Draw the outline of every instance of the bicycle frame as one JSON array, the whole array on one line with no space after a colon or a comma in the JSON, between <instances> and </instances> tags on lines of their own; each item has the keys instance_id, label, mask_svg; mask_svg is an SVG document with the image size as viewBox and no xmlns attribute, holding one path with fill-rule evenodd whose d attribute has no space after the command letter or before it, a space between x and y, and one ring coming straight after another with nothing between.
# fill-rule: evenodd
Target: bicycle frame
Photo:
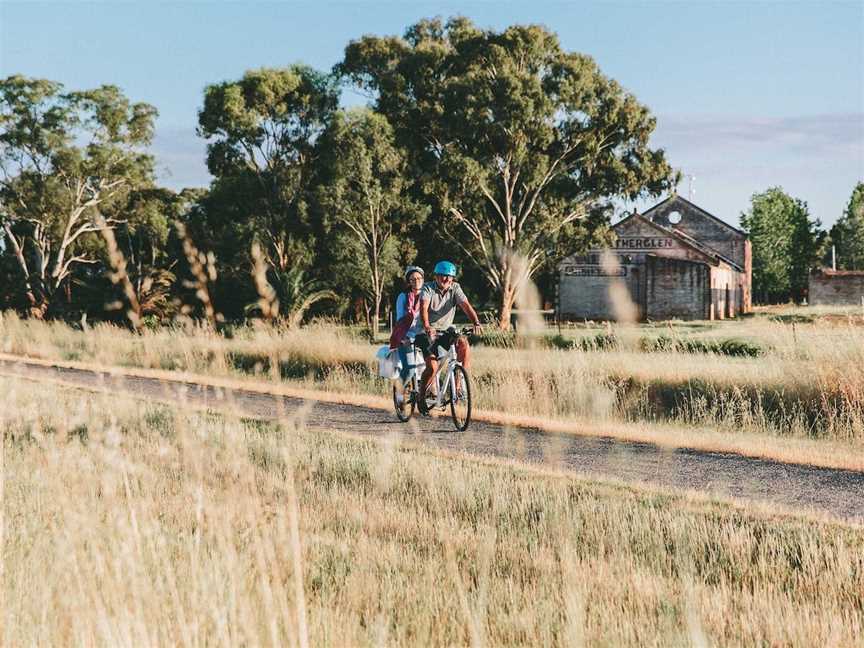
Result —
<instances>
[{"instance_id":1,"label":"bicycle frame","mask_svg":"<svg viewBox=\"0 0 864 648\"><path fill-rule=\"evenodd\" d=\"M442 407L446 405L448 401L444 401L445 394L448 394L453 379L454 369L456 365L460 364L456 353L455 342L450 347L445 355L438 358L439 364L438 369L434 376L434 382L437 393L435 404L430 407ZM445 360L446 362L446 375L443 385L441 383L441 376L445 371Z\"/></svg>"},{"instance_id":2,"label":"bicycle frame","mask_svg":"<svg viewBox=\"0 0 864 648\"><path fill-rule=\"evenodd\" d=\"M430 380L429 388L431 391L433 379L437 393L432 402L419 399L419 390L426 367L425 362L417 362L417 345L412 343L411 360L403 356L402 363L408 363L409 374L406 380L392 385L393 401L397 418L403 423L408 421L413 414L415 407L423 414L429 414L433 409L445 410L449 404L454 425L459 432L466 431L471 419L471 392L469 376L458 356L456 343L460 336L469 334L472 330L464 329L460 332L448 328L456 334L449 348L435 347L442 352L437 359L437 368Z\"/></svg>"},{"instance_id":3,"label":"bicycle frame","mask_svg":"<svg viewBox=\"0 0 864 648\"><path fill-rule=\"evenodd\" d=\"M445 395L449 393L450 386L453 380L454 367L461 364L458 359L454 342L449 348L446 353L438 358L439 366L433 377L433 382L430 382L430 387L434 384L437 394L434 404L430 405L430 409L437 407L445 407L448 401L444 400ZM413 378L416 380L416 387L419 389L425 364L413 365L413 374L407 379L406 384ZM414 345L412 340L412 346L416 354L419 353L419 348ZM443 386L442 383L442 376L446 371L446 376L443 376Z\"/></svg>"}]
</instances>

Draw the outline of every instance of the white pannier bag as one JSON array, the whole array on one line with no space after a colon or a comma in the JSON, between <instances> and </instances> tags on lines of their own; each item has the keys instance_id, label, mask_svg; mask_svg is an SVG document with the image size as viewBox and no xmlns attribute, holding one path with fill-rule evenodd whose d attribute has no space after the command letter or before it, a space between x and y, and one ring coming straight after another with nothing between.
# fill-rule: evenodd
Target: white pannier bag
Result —
<instances>
[{"instance_id":1,"label":"white pannier bag","mask_svg":"<svg viewBox=\"0 0 864 648\"><path fill-rule=\"evenodd\" d=\"M399 372L401 368L401 363L398 354L398 349L391 350L388 346L382 346L375 355L377 356L380 376L389 379L395 379L399 377Z\"/></svg>"},{"instance_id":2,"label":"white pannier bag","mask_svg":"<svg viewBox=\"0 0 864 648\"><path fill-rule=\"evenodd\" d=\"M406 352L407 361L409 369L416 373L418 375L422 373L425 368L425 363L422 352L418 349L411 347ZM400 370L402 363L400 358Z\"/></svg>"}]
</instances>

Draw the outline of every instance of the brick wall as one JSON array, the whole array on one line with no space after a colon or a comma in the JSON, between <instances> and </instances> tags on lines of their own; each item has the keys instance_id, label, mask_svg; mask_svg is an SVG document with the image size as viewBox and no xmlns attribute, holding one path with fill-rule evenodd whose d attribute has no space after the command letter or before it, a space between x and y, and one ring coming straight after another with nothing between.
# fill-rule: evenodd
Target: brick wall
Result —
<instances>
[{"instance_id":1,"label":"brick wall","mask_svg":"<svg viewBox=\"0 0 864 648\"><path fill-rule=\"evenodd\" d=\"M568 276L561 274L559 284L559 315L562 319L589 320L611 320L615 318L609 298L609 286L611 278L603 276Z\"/></svg>"},{"instance_id":2,"label":"brick wall","mask_svg":"<svg viewBox=\"0 0 864 648\"><path fill-rule=\"evenodd\" d=\"M808 302L812 305L861 305L864 298L864 271L835 271L824 269L812 272L809 278Z\"/></svg>"},{"instance_id":3,"label":"brick wall","mask_svg":"<svg viewBox=\"0 0 864 648\"><path fill-rule=\"evenodd\" d=\"M646 260L646 318L653 320L662 320L675 318L684 319L704 319L709 317L710 305L710 267L705 263L661 257L649 256Z\"/></svg>"},{"instance_id":4,"label":"brick wall","mask_svg":"<svg viewBox=\"0 0 864 648\"><path fill-rule=\"evenodd\" d=\"M709 314L709 319L723 319L735 317L744 310L746 282L746 275L724 264L718 267L711 267L711 304Z\"/></svg>"},{"instance_id":5,"label":"brick wall","mask_svg":"<svg viewBox=\"0 0 864 648\"><path fill-rule=\"evenodd\" d=\"M610 286L618 281L627 287L631 301L638 306L640 319L660 320L671 319L724 319L737 316L744 310L746 275L727 265L711 266L702 262L651 255L647 255L641 264L621 266L621 276L589 275L569 276L562 272L559 281L559 316L564 319L616 320L616 311L610 300Z\"/></svg>"}]
</instances>

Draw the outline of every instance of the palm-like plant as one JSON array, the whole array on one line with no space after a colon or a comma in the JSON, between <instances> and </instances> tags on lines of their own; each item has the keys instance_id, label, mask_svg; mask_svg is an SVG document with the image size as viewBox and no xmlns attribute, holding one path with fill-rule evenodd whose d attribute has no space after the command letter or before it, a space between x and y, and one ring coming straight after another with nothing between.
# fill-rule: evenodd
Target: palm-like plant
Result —
<instances>
[{"instance_id":1,"label":"palm-like plant","mask_svg":"<svg viewBox=\"0 0 864 648\"><path fill-rule=\"evenodd\" d=\"M278 318L290 328L299 325L307 311L316 303L327 300L337 301L339 297L333 290L323 288L318 280L307 280L305 270L296 267L283 270L276 270L271 268L266 274L267 283L272 287L275 295L261 295L261 299L249 305L245 308L246 313L264 312L262 305L262 299L272 304L271 308L278 313Z\"/></svg>"},{"instance_id":2,"label":"palm-like plant","mask_svg":"<svg viewBox=\"0 0 864 648\"><path fill-rule=\"evenodd\" d=\"M171 299L171 289L176 280L176 275L168 269L153 268L149 270L139 283L138 292L138 300L142 316L152 316L162 321L174 315L176 308Z\"/></svg>"}]
</instances>

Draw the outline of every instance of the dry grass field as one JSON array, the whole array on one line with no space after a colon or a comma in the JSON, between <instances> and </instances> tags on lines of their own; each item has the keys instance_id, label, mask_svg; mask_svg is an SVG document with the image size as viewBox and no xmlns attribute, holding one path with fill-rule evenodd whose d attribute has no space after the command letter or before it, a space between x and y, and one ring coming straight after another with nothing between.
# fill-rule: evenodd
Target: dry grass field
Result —
<instances>
[{"instance_id":1,"label":"dry grass field","mask_svg":"<svg viewBox=\"0 0 864 648\"><path fill-rule=\"evenodd\" d=\"M52 387L0 377L3 487L3 641L5 645L537 645L640 646L713 645L857 646L864 642L864 529L827 521L775 515L768 510L584 480L496 463L455 458L332 434L309 434L292 419L270 424Z\"/></svg>"},{"instance_id":2,"label":"dry grass field","mask_svg":"<svg viewBox=\"0 0 864 648\"><path fill-rule=\"evenodd\" d=\"M631 326L580 326L544 331L513 340L490 334L476 350L473 371L476 403L481 409L540 422L615 426L638 425L642 432L634 438L804 462L857 468L854 458L864 457L864 320L860 308L833 310L774 308L742 320ZM387 386L375 375L374 345L353 330L324 323L293 329L239 327L218 334L206 326L187 325L138 333L103 324L78 330L62 324L18 320L13 314L0 316L0 352L97 365L152 369L289 385L347 394L386 395Z\"/></svg>"}]
</instances>

